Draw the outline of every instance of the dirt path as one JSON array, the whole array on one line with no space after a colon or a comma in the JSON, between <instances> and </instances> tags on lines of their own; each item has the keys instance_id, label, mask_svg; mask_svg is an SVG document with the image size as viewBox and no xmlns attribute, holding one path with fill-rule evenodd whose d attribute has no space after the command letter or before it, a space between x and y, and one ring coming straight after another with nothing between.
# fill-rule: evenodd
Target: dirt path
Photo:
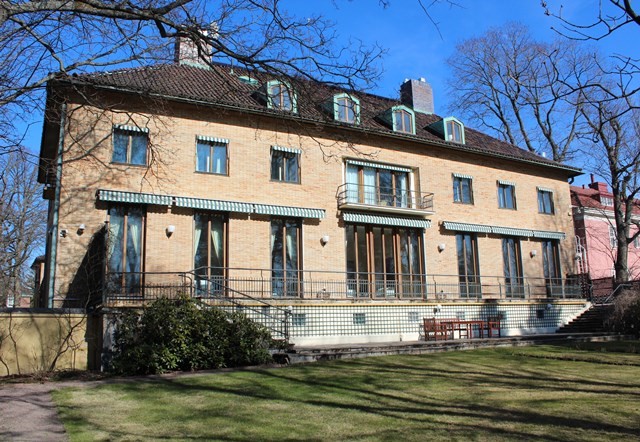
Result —
<instances>
[{"instance_id":1,"label":"dirt path","mask_svg":"<svg viewBox=\"0 0 640 442\"><path fill-rule=\"evenodd\" d=\"M21 384L8 384L0 385L0 441L67 441L68 439L63 426L57 415L56 408L51 399L51 391L62 386L50 383L39 384L35 383L25 383Z\"/></svg>"}]
</instances>

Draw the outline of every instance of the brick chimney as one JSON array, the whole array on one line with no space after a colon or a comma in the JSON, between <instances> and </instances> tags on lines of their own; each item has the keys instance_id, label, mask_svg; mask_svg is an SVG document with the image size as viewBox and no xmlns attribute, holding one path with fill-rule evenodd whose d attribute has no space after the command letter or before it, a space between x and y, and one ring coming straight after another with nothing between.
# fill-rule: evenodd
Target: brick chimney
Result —
<instances>
[{"instance_id":1,"label":"brick chimney","mask_svg":"<svg viewBox=\"0 0 640 442\"><path fill-rule=\"evenodd\" d=\"M176 38L175 45L174 61L180 64L184 64L200 66L207 66L207 63L211 61L212 47L204 41L199 42L202 48L202 53L199 55L198 47L190 38L182 36ZM200 33L204 36L210 36L215 40L218 36L218 28L216 23L212 23L210 29L202 29Z\"/></svg>"},{"instance_id":2,"label":"brick chimney","mask_svg":"<svg viewBox=\"0 0 640 442\"><path fill-rule=\"evenodd\" d=\"M610 194L611 193L608 189L608 185L607 184L603 182L595 181L595 177L594 174L590 174L591 181L592 182L588 184L589 188L596 190L600 193Z\"/></svg>"},{"instance_id":3,"label":"brick chimney","mask_svg":"<svg viewBox=\"0 0 640 442\"><path fill-rule=\"evenodd\" d=\"M401 100L403 104L411 108L415 111L427 114L434 114L434 107L433 92L429 83L427 83L425 78L421 78L418 80L411 80L407 79L401 86L400 90L401 94Z\"/></svg>"}]
</instances>

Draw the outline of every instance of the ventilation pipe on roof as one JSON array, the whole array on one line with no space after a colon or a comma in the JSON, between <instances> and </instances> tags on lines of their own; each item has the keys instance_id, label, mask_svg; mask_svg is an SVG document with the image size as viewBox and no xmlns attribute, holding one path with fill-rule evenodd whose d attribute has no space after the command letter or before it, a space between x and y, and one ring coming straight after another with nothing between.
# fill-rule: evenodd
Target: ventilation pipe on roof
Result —
<instances>
[{"instance_id":1,"label":"ventilation pipe on roof","mask_svg":"<svg viewBox=\"0 0 640 442\"><path fill-rule=\"evenodd\" d=\"M402 103L417 112L428 114L434 114L434 101L432 88L425 78L421 78L418 80L405 80L400 89Z\"/></svg>"}]
</instances>

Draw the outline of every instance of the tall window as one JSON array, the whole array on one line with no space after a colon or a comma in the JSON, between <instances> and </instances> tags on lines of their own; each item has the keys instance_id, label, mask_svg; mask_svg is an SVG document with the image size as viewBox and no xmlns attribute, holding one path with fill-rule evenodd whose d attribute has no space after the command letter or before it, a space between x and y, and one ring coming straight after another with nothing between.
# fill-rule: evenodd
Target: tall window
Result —
<instances>
[{"instance_id":1,"label":"tall window","mask_svg":"<svg viewBox=\"0 0 640 442\"><path fill-rule=\"evenodd\" d=\"M109 222L108 253L108 289L119 291L123 293L132 294L141 292L142 270L143 257L144 213L143 209L136 207L115 206L109 210Z\"/></svg>"},{"instance_id":2,"label":"tall window","mask_svg":"<svg viewBox=\"0 0 640 442\"><path fill-rule=\"evenodd\" d=\"M609 225L609 233L610 247L613 249L617 248L617 233L615 227L611 225Z\"/></svg>"},{"instance_id":3,"label":"tall window","mask_svg":"<svg viewBox=\"0 0 640 442\"><path fill-rule=\"evenodd\" d=\"M424 276L422 230L412 228L375 226L371 225L355 225L349 224L345 226L346 236L346 245L348 288L350 296L367 297L394 297L398 296L407 297L421 297L425 289Z\"/></svg>"},{"instance_id":4,"label":"tall window","mask_svg":"<svg viewBox=\"0 0 640 442\"><path fill-rule=\"evenodd\" d=\"M378 165L371 163L358 164L352 163L347 163L346 171L347 193L347 201L369 205L403 207L411 207L413 203L410 197L409 185L410 169L399 167L388 168L383 165Z\"/></svg>"},{"instance_id":5,"label":"tall window","mask_svg":"<svg viewBox=\"0 0 640 442\"><path fill-rule=\"evenodd\" d=\"M295 107L295 97L288 86L278 81L272 81L268 83L268 104L270 108L289 111L296 111Z\"/></svg>"},{"instance_id":6,"label":"tall window","mask_svg":"<svg viewBox=\"0 0 640 442\"><path fill-rule=\"evenodd\" d=\"M454 202L466 204L473 204L473 200L472 177L454 174L453 177L453 188Z\"/></svg>"},{"instance_id":7,"label":"tall window","mask_svg":"<svg viewBox=\"0 0 640 442\"><path fill-rule=\"evenodd\" d=\"M558 288L561 289L561 275L558 242L555 240L542 241L543 261L543 269L548 295L554 294Z\"/></svg>"},{"instance_id":8,"label":"tall window","mask_svg":"<svg viewBox=\"0 0 640 442\"><path fill-rule=\"evenodd\" d=\"M227 216L223 214L216 214L196 213L194 216L194 249L193 253L194 259L194 268L196 272L197 286L199 293L218 293L225 287L226 251L227 225Z\"/></svg>"},{"instance_id":9,"label":"tall window","mask_svg":"<svg viewBox=\"0 0 640 442\"><path fill-rule=\"evenodd\" d=\"M201 172L226 175L227 173L228 151L228 144L226 140L217 139L208 137L198 137L196 147L197 158L196 161L196 171Z\"/></svg>"},{"instance_id":10,"label":"tall window","mask_svg":"<svg viewBox=\"0 0 640 442\"><path fill-rule=\"evenodd\" d=\"M513 297L524 297L524 292L521 253L519 240L512 238L502 238L503 264L505 281L506 295Z\"/></svg>"},{"instance_id":11,"label":"tall window","mask_svg":"<svg viewBox=\"0 0 640 442\"><path fill-rule=\"evenodd\" d=\"M358 100L347 94L342 94L334 96L334 120L352 124L358 124L360 117L360 105Z\"/></svg>"},{"instance_id":12,"label":"tall window","mask_svg":"<svg viewBox=\"0 0 640 442\"><path fill-rule=\"evenodd\" d=\"M410 133L410 134L414 133L413 118L414 116L408 110L401 108L393 110L393 127L395 131L399 132Z\"/></svg>"},{"instance_id":13,"label":"tall window","mask_svg":"<svg viewBox=\"0 0 640 442\"><path fill-rule=\"evenodd\" d=\"M516 209L515 186L504 182L498 182L498 196L499 208L512 209Z\"/></svg>"},{"instance_id":14,"label":"tall window","mask_svg":"<svg viewBox=\"0 0 640 442\"><path fill-rule=\"evenodd\" d=\"M299 219L272 219L271 224L271 250L272 284L272 292L273 296L289 296L287 297L299 296L301 292L302 270L301 247L301 236L302 224Z\"/></svg>"},{"instance_id":15,"label":"tall window","mask_svg":"<svg viewBox=\"0 0 640 442\"><path fill-rule=\"evenodd\" d=\"M465 233L460 233L456 235L456 243L458 259L459 284L461 297L477 298L481 296L481 292L477 245L477 240L475 234Z\"/></svg>"},{"instance_id":16,"label":"tall window","mask_svg":"<svg viewBox=\"0 0 640 442\"><path fill-rule=\"evenodd\" d=\"M548 214L554 214L553 192L550 190L538 188L538 203L539 213Z\"/></svg>"},{"instance_id":17,"label":"tall window","mask_svg":"<svg viewBox=\"0 0 640 442\"><path fill-rule=\"evenodd\" d=\"M446 121L446 127L447 141L450 141L458 143L464 143L464 130L462 124L455 120L450 119Z\"/></svg>"},{"instance_id":18,"label":"tall window","mask_svg":"<svg viewBox=\"0 0 640 442\"><path fill-rule=\"evenodd\" d=\"M113 130L113 152L112 161L115 163L121 163L137 165L147 165L148 133L140 129L129 126L115 126Z\"/></svg>"},{"instance_id":19,"label":"tall window","mask_svg":"<svg viewBox=\"0 0 640 442\"><path fill-rule=\"evenodd\" d=\"M271 154L271 179L275 181L281 181L293 183L300 183L300 176L299 161L300 153L292 149L288 150L273 146Z\"/></svg>"}]
</instances>

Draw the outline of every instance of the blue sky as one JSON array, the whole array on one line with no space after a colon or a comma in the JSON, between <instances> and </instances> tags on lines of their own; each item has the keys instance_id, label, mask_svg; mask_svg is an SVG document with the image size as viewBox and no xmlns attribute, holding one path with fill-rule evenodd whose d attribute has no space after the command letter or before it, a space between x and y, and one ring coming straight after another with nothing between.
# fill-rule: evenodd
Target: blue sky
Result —
<instances>
[{"instance_id":1,"label":"blue sky","mask_svg":"<svg viewBox=\"0 0 640 442\"><path fill-rule=\"evenodd\" d=\"M302 15L316 13L335 21L336 28L344 42L350 37L357 38L368 44L378 43L389 50L382 63L384 74L378 85L371 92L390 97L398 97L400 85L405 78L426 78L433 88L436 113L444 115L447 109L446 80L449 74L446 61L453 53L457 42L480 35L490 28L499 27L510 21L516 21L528 25L536 39L551 41L559 35L552 28L561 26L558 20L545 15L539 0L452 0L459 6L453 6L446 0L431 6L431 0L423 0L437 26L432 23L422 10L417 0L390 0L390 6L385 9L375 0L316 0L312 1L286 0L286 4L292 12ZM640 58L640 26L630 25L599 41L589 43L606 55L620 54ZM582 24L591 23L597 18L599 0L546 0L551 12L559 12L562 5L562 16L568 20ZM590 177L586 174L576 179L576 184L588 183Z\"/></svg>"}]
</instances>

